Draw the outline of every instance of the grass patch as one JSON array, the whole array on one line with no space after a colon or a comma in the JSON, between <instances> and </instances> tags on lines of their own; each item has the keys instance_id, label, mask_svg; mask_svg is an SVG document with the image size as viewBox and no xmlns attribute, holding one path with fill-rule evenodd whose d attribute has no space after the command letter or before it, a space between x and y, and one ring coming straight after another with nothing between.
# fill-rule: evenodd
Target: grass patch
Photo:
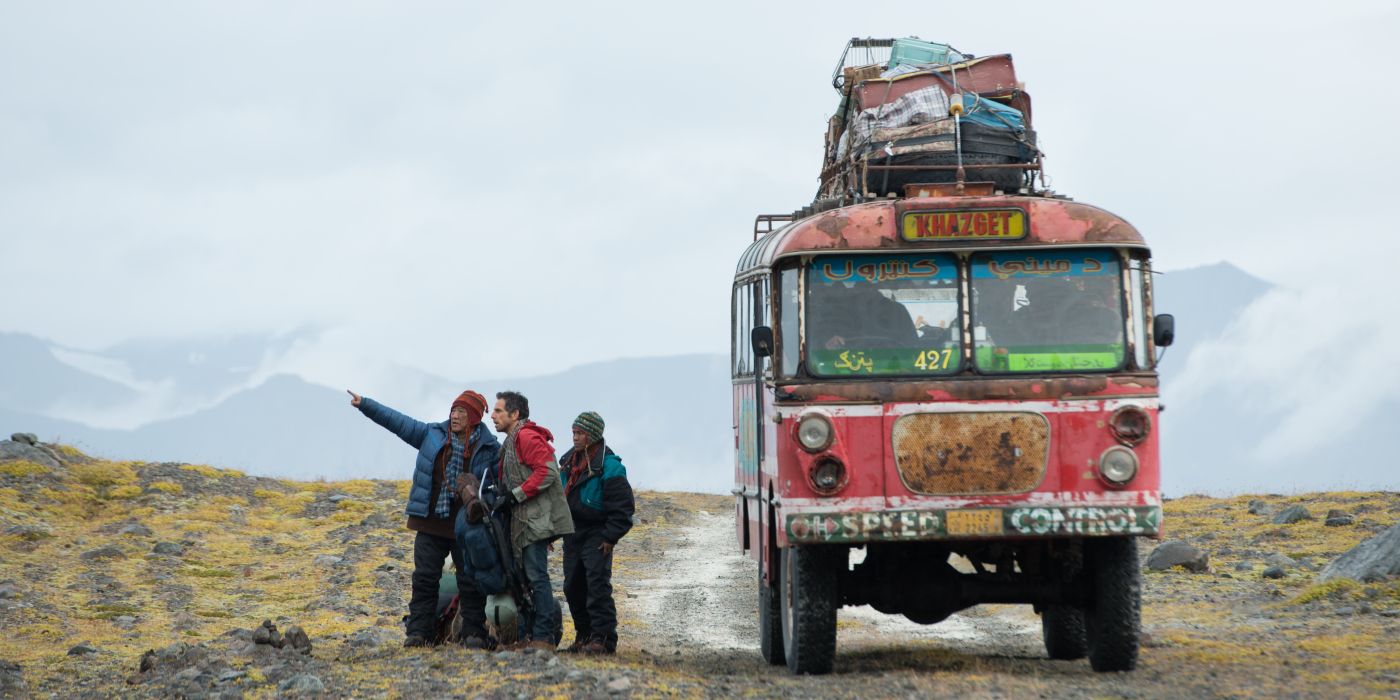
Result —
<instances>
[{"instance_id":1,"label":"grass patch","mask_svg":"<svg viewBox=\"0 0 1400 700\"><path fill-rule=\"evenodd\" d=\"M244 472L233 469L220 469L206 465L195 465L187 464L185 465L180 465L180 469L196 473L211 479L232 478L241 478L246 476Z\"/></svg>"},{"instance_id":2,"label":"grass patch","mask_svg":"<svg viewBox=\"0 0 1400 700\"><path fill-rule=\"evenodd\" d=\"M1310 586L1297 596L1285 604L1292 606L1302 605L1325 598L1331 599L1352 598L1359 598L1362 585L1355 581L1348 579L1334 579L1334 580Z\"/></svg>"},{"instance_id":3,"label":"grass patch","mask_svg":"<svg viewBox=\"0 0 1400 700\"><path fill-rule=\"evenodd\" d=\"M152 491L174 495L183 493L184 489L180 484L169 481L157 481L149 484L146 488Z\"/></svg>"},{"instance_id":4,"label":"grass patch","mask_svg":"<svg viewBox=\"0 0 1400 700\"><path fill-rule=\"evenodd\" d=\"M144 491L141 487L134 484L129 484L116 487L107 494L110 499L123 500L134 498L142 495Z\"/></svg>"},{"instance_id":5,"label":"grass patch","mask_svg":"<svg viewBox=\"0 0 1400 700\"><path fill-rule=\"evenodd\" d=\"M195 565L196 566L187 566L180 570L181 574L197 578L232 578L236 576L234 572L229 570Z\"/></svg>"},{"instance_id":6,"label":"grass patch","mask_svg":"<svg viewBox=\"0 0 1400 700\"><path fill-rule=\"evenodd\" d=\"M140 612L140 607L127 604L101 604L90 606L91 610L103 613L130 614L134 614Z\"/></svg>"},{"instance_id":7,"label":"grass patch","mask_svg":"<svg viewBox=\"0 0 1400 700\"><path fill-rule=\"evenodd\" d=\"M358 522L368 515L376 511L376 506L360 501L345 500L337 504L337 511L330 516L333 521L349 523Z\"/></svg>"},{"instance_id":8,"label":"grass patch","mask_svg":"<svg viewBox=\"0 0 1400 700\"><path fill-rule=\"evenodd\" d=\"M359 497L366 498L374 497L378 492L379 488L377 483L373 481L360 479L361 480L350 480L336 483L337 490L346 494Z\"/></svg>"},{"instance_id":9,"label":"grass patch","mask_svg":"<svg viewBox=\"0 0 1400 700\"><path fill-rule=\"evenodd\" d=\"M8 476L21 478L48 473L52 471L47 467L36 463L23 460L0 464L0 474Z\"/></svg>"},{"instance_id":10,"label":"grass patch","mask_svg":"<svg viewBox=\"0 0 1400 700\"><path fill-rule=\"evenodd\" d=\"M122 462L98 462L92 464L76 465L71 468L70 472L75 480L84 485L97 489L108 488L137 482L137 475L128 463Z\"/></svg>"},{"instance_id":11,"label":"grass patch","mask_svg":"<svg viewBox=\"0 0 1400 700\"><path fill-rule=\"evenodd\" d=\"M53 449L63 456L69 458L85 458L88 456L76 448L69 445L60 444L60 445L53 446Z\"/></svg>"}]
</instances>

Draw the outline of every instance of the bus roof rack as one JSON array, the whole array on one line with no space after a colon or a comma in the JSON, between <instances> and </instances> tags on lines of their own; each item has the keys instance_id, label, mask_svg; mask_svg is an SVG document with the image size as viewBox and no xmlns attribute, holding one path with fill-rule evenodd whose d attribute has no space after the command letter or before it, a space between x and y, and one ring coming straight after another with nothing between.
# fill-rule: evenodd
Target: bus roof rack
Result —
<instances>
[{"instance_id":1,"label":"bus roof rack","mask_svg":"<svg viewBox=\"0 0 1400 700\"><path fill-rule=\"evenodd\" d=\"M848 42L832 74L832 86L838 92L842 92L844 85L844 70L849 67L862 66L888 62L895 39L891 38L882 39L852 37Z\"/></svg>"},{"instance_id":2,"label":"bus roof rack","mask_svg":"<svg viewBox=\"0 0 1400 700\"><path fill-rule=\"evenodd\" d=\"M756 240L763 235L770 233L777 228L774 224L791 222L794 217L790 214L760 214L755 219L753 240Z\"/></svg>"}]
</instances>

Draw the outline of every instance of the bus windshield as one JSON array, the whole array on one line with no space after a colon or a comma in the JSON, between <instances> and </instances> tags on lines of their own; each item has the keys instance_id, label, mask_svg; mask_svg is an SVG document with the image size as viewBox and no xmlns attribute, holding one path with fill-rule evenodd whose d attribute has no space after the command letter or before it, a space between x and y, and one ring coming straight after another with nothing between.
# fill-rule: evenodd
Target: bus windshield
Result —
<instances>
[{"instance_id":1,"label":"bus windshield","mask_svg":"<svg viewBox=\"0 0 1400 700\"><path fill-rule=\"evenodd\" d=\"M926 253L909 255L823 256L815 258L808 270L806 309L806 339L809 372L818 376L872 375L922 375L955 373L961 366L957 259L947 254Z\"/></svg>"},{"instance_id":2,"label":"bus windshield","mask_svg":"<svg viewBox=\"0 0 1400 700\"><path fill-rule=\"evenodd\" d=\"M979 254L971 258L972 311L975 364L980 371L997 373L1110 370L1121 368L1125 360L1124 322L1120 267L1117 255L1107 250L1081 250Z\"/></svg>"}]
</instances>

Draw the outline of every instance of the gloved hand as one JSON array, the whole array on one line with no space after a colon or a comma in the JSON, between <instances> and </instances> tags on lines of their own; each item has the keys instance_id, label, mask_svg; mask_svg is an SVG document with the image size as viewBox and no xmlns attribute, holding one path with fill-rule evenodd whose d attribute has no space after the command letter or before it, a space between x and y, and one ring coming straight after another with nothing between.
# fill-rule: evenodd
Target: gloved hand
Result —
<instances>
[{"instance_id":1,"label":"gloved hand","mask_svg":"<svg viewBox=\"0 0 1400 700\"><path fill-rule=\"evenodd\" d=\"M519 503L514 492L510 490L508 490L501 494L497 501L497 509L508 509L513 507Z\"/></svg>"}]
</instances>

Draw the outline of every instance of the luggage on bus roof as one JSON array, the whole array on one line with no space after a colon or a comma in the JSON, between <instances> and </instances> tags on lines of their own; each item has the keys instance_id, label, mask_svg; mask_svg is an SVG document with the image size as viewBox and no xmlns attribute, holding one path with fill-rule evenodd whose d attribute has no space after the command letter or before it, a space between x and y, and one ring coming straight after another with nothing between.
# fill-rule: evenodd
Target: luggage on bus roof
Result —
<instances>
[{"instance_id":1,"label":"luggage on bus roof","mask_svg":"<svg viewBox=\"0 0 1400 700\"><path fill-rule=\"evenodd\" d=\"M893 40L887 68L894 68L899 65L910 64L946 64L962 60L963 56L949 45L921 40L915 37Z\"/></svg>"}]
</instances>

